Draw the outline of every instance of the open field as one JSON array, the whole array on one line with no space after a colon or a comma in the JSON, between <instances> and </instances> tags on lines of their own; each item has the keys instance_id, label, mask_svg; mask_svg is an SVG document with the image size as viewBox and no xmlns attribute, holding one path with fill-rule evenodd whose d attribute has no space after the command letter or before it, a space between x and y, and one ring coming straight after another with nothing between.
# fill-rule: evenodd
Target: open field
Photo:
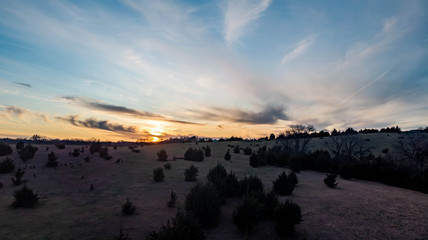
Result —
<instances>
[{"instance_id":1,"label":"open field","mask_svg":"<svg viewBox=\"0 0 428 240\"><path fill-rule=\"evenodd\" d=\"M164 164L156 160L156 153L161 149L166 149L170 160L173 155L181 157L190 145L195 148L195 144L170 144L139 147L140 153L135 153L126 147L109 148L112 160L99 159L98 154L90 155L90 163L83 160L89 154L88 148L80 157L73 157L68 154L75 146L67 146L63 151L49 145L50 150L46 152L46 145L40 145L35 157L27 162L28 166L36 165L35 169L27 169L24 178L28 179L27 186L34 190L40 196L40 205L34 209L13 209L9 207L13 199L12 193L21 187L13 186L10 179L12 174L0 174L0 180L5 185L0 190L0 237L5 240L26 239L114 239L123 227L132 239L143 239L151 231L156 230L171 217L175 215L176 209L166 207L170 191L174 190L177 194L179 205L183 204L186 195L195 183L185 182L183 173L186 168L193 164L199 169L199 181L206 181L207 171L219 162L229 170L236 172L239 178L253 174L261 178L267 192L271 189L273 180L285 169L269 166L254 169L248 165L248 156L232 153L232 161L228 162L223 159L228 144L239 144L235 142L219 142L217 143L199 143L196 147L210 145L213 154L202 162L192 162L181 160L171 161L172 169L163 171L166 176L164 182L156 183L152 180L152 169ZM323 182L324 174L311 171L304 171L298 174L299 182L291 197L280 197L281 202L289 198L301 206L303 214L303 222L296 227L296 239L428 239L428 194L389 186L379 183L364 181L338 179L339 184L336 189L327 188ZM240 239L244 238L231 221L231 214L239 199L226 199L226 204L222 205L219 226L205 231L208 239ZM257 232L245 239L279 239L276 235L273 222L265 221L258 226ZM60 164L68 163L55 169L45 167L48 153L52 150L59 155ZM137 214L133 216L122 216L121 207L128 197L137 207ZM256 150L256 144L261 146L275 143L271 142L240 142L240 147L251 145ZM15 150L11 157L19 167L24 167ZM379 142L378 135L360 135L370 139L369 143ZM316 139L312 143L312 148L325 143L326 139ZM94 191L89 190L92 183L96 187ZM387 145L379 147L378 151L392 143L386 142ZM122 163L115 163L118 158L123 159ZM397 135L391 134L391 138L397 139Z\"/></svg>"}]
</instances>

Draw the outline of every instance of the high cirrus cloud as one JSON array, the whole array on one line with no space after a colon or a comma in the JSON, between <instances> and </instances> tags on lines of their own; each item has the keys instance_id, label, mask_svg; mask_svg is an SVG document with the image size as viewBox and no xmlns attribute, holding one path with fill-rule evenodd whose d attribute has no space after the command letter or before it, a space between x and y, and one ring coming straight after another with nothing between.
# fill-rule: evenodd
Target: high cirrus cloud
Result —
<instances>
[{"instance_id":1,"label":"high cirrus cloud","mask_svg":"<svg viewBox=\"0 0 428 240\"><path fill-rule=\"evenodd\" d=\"M236 123L259 124L273 124L280 120L289 120L288 116L284 113L285 109L283 107L269 106L265 106L261 111L255 112L245 111L237 109L228 109L216 107L210 109L209 111L191 110L190 111L193 116L204 120L219 121L227 121Z\"/></svg>"}]
</instances>

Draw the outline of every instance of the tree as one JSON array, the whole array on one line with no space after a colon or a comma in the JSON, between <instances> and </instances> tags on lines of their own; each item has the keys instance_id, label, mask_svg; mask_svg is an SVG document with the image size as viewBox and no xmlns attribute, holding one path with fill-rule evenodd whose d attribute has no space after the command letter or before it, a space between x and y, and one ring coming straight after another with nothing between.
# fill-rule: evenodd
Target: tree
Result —
<instances>
[{"instance_id":1,"label":"tree","mask_svg":"<svg viewBox=\"0 0 428 240\"><path fill-rule=\"evenodd\" d=\"M417 167L419 171L419 176L421 176L425 168L425 164L428 160L428 140L425 139L423 134L417 134L408 137L407 141L403 140L398 141L398 145L396 147L397 150L406 161L408 165L413 165Z\"/></svg>"},{"instance_id":2,"label":"tree","mask_svg":"<svg viewBox=\"0 0 428 240\"><path fill-rule=\"evenodd\" d=\"M275 136L272 132L269 137L269 140L275 140Z\"/></svg>"},{"instance_id":3,"label":"tree","mask_svg":"<svg viewBox=\"0 0 428 240\"><path fill-rule=\"evenodd\" d=\"M310 134L311 133L315 131L314 127L311 125L307 125L298 124L294 125L290 125L288 129L283 133L281 134L286 137L280 138L282 142L284 149L288 151L293 154L301 154L305 152L308 144L311 141Z\"/></svg>"}]
</instances>

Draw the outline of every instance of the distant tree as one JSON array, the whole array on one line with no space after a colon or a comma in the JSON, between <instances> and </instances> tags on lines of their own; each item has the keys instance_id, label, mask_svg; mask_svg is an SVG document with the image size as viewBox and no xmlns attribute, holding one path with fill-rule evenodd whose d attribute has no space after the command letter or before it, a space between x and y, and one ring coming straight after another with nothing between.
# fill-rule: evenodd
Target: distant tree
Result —
<instances>
[{"instance_id":1,"label":"distant tree","mask_svg":"<svg viewBox=\"0 0 428 240\"><path fill-rule=\"evenodd\" d=\"M48 160L46 164L46 167L54 167L58 166L58 160L57 162L58 156L53 152L51 152L48 156Z\"/></svg>"},{"instance_id":2,"label":"distant tree","mask_svg":"<svg viewBox=\"0 0 428 240\"><path fill-rule=\"evenodd\" d=\"M22 149L24 146L25 145L23 141L21 140L16 143L16 148L18 151Z\"/></svg>"},{"instance_id":3,"label":"distant tree","mask_svg":"<svg viewBox=\"0 0 428 240\"><path fill-rule=\"evenodd\" d=\"M269 140L275 140L275 136L272 132L269 137Z\"/></svg>"},{"instance_id":4,"label":"distant tree","mask_svg":"<svg viewBox=\"0 0 428 240\"><path fill-rule=\"evenodd\" d=\"M158 161L166 161L168 157L168 156L165 150L163 149L162 149L157 153L158 159Z\"/></svg>"},{"instance_id":5,"label":"distant tree","mask_svg":"<svg viewBox=\"0 0 428 240\"><path fill-rule=\"evenodd\" d=\"M229 161L231 158L230 150L228 149L224 157L225 160Z\"/></svg>"},{"instance_id":6,"label":"distant tree","mask_svg":"<svg viewBox=\"0 0 428 240\"><path fill-rule=\"evenodd\" d=\"M418 175L421 176L425 168L426 163L428 160L428 142L423 134L415 134L408 137L408 139L399 140L396 148L399 153L407 162L407 165L413 165L417 167L419 171Z\"/></svg>"},{"instance_id":7,"label":"distant tree","mask_svg":"<svg viewBox=\"0 0 428 240\"><path fill-rule=\"evenodd\" d=\"M315 131L314 127L311 125L307 125L297 124L295 125L290 125L289 128L282 134L286 137L280 139L282 143L284 149L288 151L293 154L300 154L305 152L308 144L311 141L310 134Z\"/></svg>"}]
</instances>

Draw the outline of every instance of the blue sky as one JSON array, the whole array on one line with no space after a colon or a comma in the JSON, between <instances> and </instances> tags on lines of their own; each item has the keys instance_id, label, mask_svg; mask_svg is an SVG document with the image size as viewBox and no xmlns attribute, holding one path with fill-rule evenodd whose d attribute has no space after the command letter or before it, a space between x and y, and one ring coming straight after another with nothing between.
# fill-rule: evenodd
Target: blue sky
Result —
<instances>
[{"instance_id":1,"label":"blue sky","mask_svg":"<svg viewBox=\"0 0 428 240\"><path fill-rule=\"evenodd\" d=\"M195 135L212 137L229 136L256 137L284 131L290 123L313 124L316 129L377 128L394 125L407 129L427 126L428 115L428 1L142 1L124 0L120 1L2 1L0 8L0 135L15 137L38 134L50 137L71 138L87 138L94 137L114 140Z\"/></svg>"}]
</instances>

